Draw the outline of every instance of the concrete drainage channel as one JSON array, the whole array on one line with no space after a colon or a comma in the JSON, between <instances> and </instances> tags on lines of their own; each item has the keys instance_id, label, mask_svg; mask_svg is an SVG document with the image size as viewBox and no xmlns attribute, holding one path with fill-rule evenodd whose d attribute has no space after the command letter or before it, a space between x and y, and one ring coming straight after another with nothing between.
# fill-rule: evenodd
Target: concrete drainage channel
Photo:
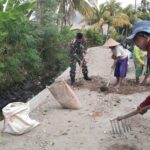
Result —
<instances>
[{"instance_id":1,"label":"concrete drainage channel","mask_svg":"<svg viewBox=\"0 0 150 150\"><path fill-rule=\"evenodd\" d=\"M45 101L48 100L53 99L53 97L50 91L46 88L43 90L31 99L29 100L30 108L30 112L31 112L41 104ZM64 75L68 74L69 75L69 66L61 75L56 78L54 83L59 81L63 79L64 79ZM4 121L2 121L4 120L0 121L0 130L4 129L3 128ZM65 80L69 80L68 79L67 77L68 77L67 75L65 79ZM51 86L53 85L52 83Z\"/></svg>"},{"instance_id":2,"label":"concrete drainage channel","mask_svg":"<svg viewBox=\"0 0 150 150\"><path fill-rule=\"evenodd\" d=\"M105 85L106 84L105 79L102 78L97 76L93 76L92 79L94 79L90 82L86 82L82 79L79 79L74 86L74 87L79 88L85 88L90 90L91 91L95 91L99 93L103 91L100 90L100 87ZM139 86L135 86L135 85L134 81L128 80L127 79L127 83L131 83L126 87L125 85L120 91L116 91L110 84L109 90L104 94L112 93L125 94L132 94L138 91L140 92L147 91L150 89L150 87ZM30 105L30 112L34 110L37 107L45 101L49 99L49 100L53 98L52 93L51 95L50 91L46 88L43 90L29 101ZM61 78L62 75L56 79L55 82L59 81L63 78ZM0 121L0 129L2 129L3 125L3 121ZM68 69L62 74L69 74ZM68 84L70 84L70 81L67 79Z\"/></svg>"},{"instance_id":3,"label":"concrete drainage channel","mask_svg":"<svg viewBox=\"0 0 150 150\"><path fill-rule=\"evenodd\" d=\"M46 88L43 90L29 101L30 107L30 112L31 112L37 107L45 101L52 98L53 97L47 88ZM3 127L3 121L4 120L0 121L0 129L4 128Z\"/></svg>"}]
</instances>

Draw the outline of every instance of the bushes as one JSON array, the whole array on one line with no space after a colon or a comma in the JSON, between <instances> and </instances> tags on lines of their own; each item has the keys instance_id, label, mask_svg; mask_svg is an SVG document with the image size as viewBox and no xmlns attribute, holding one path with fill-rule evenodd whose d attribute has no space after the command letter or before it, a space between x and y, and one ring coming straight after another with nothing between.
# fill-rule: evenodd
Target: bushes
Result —
<instances>
[{"instance_id":1,"label":"bushes","mask_svg":"<svg viewBox=\"0 0 150 150\"><path fill-rule=\"evenodd\" d=\"M26 77L30 75L30 76L35 74L41 70L42 66L42 62L39 54L36 50L32 49L27 49L22 52L18 53L20 52L14 53L15 54L5 56L4 60L1 63L1 69L0 74L1 72L0 87L1 89L6 87L12 84L17 82L21 82L26 79Z\"/></svg>"},{"instance_id":2,"label":"bushes","mask_svg":"<svg viewBox=\"0 0 150 150\"><path fill-rule=\"evenodd\" d=\"M49 1L49 5L45 4L46 6L42 8L45 13L41 14L39 9L34 9L37 7L31 2L24 3L20 3L16 0L12 1L14 2L9 2L8 7L4 13L1 9L0 12L0 20L1 18L0 27L1 30L0 35L0 89L4 89L11 86L10 85L22 82L28 78L32 79L37 77L43 71L45 75L48 72L55 76L67 67L69 63L69 55L70 43L76 34L72 31L71 31L69 26L62 27L60 28L56 23L58 18L55 12L57 8L57 5L50 5L55 2ZM36 12L35 17L37 18L33 21L29 21L30 15L30 11L32 7ZM39 20L44 18L44 23L41 24ZM39 13L39 18L37 17Z\"/></svg>"},{"instance_id":3,"label":"bushes","mask_svg":"<svg viewBox=\"0 0 150 150\"><path fill-rule=\"evenodd\" d=\"M117 32L115 28L111 26L109 29L108 37L112 38L118 41L122 41L120 40L124 37L122 35Z\"/></svg>"},{"instance_id":4,"label":"bushes","mask_svg":"<svg viewBox=\"0 0 150 150\"><path fill-rule=\"evenodd\" d=\"M0 26L1 30L0 37L0 77L0 89L4 89L15 83L21 82L25 80L28 76L36 75L38 71L42 68L42 60L40 54L35 47L36 39L34 36L32 29L32 24L31 26L28 16L27 18L28 11L26 10L31 9L32 3L21 3L23 4L16 3L15 6L13 2L8 4L9 9L6 12L0 11L0 20L1 18Z\"/></svg>"},{"instance_id":5,"label":"bushes","mask_svg":"<svg viewBox=\"0 0 150 150\"><path fill-rule=\"evenodd\" d=\"M94 29L89 29L84 31L85 33L85 35L87 39L88 45L88 47L99 46L103 44L104 42L104 36L100 33L101 32L97 29L92 28Z\"/></svg>"},{"instance_id":6,"label":"bushes","mask_svg":"<svg viewBox=\"0 0 150 150\"><path fill-rule=\"evenodd\" d=\"M37 31L39 30L38 27L36 33L39 38L37 39L40 40L36 43L39 43L36 45L39 52L40 52L42 60L43 61L45 70L49 69L51 70L55 70L58 72L65 69L68 66L69 62L68 63L69 59L68 57L69 55L70 43L73 38L74 38L75 34L76 33L72 31L71 32L70 27L62 27L61 31L57 26L51 26L53 25L46 27L42 27L40 28L40 32Z\"/></svg>"}]
</instances>

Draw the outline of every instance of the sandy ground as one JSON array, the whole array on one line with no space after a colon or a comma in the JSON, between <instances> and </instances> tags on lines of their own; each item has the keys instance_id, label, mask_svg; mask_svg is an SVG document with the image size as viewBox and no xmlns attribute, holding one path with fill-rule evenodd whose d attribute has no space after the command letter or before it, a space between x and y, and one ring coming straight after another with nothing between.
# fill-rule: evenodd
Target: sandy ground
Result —
<instances>
[{"instance_id":1,"label":"sandy ground","mask_svg":"<svg viewBox=\"0 0 150 150\"><path fill-rule=\"evenodd\" d=\"M115 91L112 87L114 80L113 75L109 76L110 73L110 68L112 61L110 58L111 54L109 50L98 47L94 48L91 48L87 57L88 61L89 73L93 78L93 81L89 82L83 82L81 73L79 67L77 71L77 84L73 88L75 92L79 98L82 104L82 108L79 110L72 110L62 109L60 105L59 105L54 98L46 101L46 102L39 106L36 110L31 113L31 117L35 119L40 122L40 126L37 127L30 132L26 134L20 136L16 136L4 133L0 135L0 150L149 150L150 144L150 112L142 116L140 115L135 116L129 119L129 122L132 128L132 131L128 133L124 133L123 135L113 135L111 132L111 126L109 120L119 115L124 114L131 111L135 109L138 104L147 96L149 95L149 87L142 87L134 85L134 67L131 59L130 63L127 79L122 91ZM110 76L111 81L109 91L104 93L100 91L100 87L106 84L106 83ZM68 69L57 80L64 79L69 82ZM98 112L98 116L93 117L91 114L93 111Z\"/></svg>"}]
</instances>

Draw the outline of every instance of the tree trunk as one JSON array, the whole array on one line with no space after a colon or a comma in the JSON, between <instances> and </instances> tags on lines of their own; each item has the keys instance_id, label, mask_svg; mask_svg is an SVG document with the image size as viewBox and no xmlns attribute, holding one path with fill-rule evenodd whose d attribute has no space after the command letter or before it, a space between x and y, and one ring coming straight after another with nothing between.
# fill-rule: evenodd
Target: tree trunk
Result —
<instances>
[{"instance_id":1,"label":"tree trunk","mask_svg":"<svg viewBox=\"0 0 150 150\"><path fill-rule=\"evenodd\" d=\"M63 0L63 7L64 19L64 25L68 24L67 23L67 9L66 11L67 0Z\"/></svg>"},{"instance_id":2,"label":"tree trunk","mask_svg":"<svg viewBox=\"0 0 150 150\"><path fill-rule=\"evenodd\" d=\"M128 29L127 25L125 29L126 30L126 34L125 37L127 37Z\"/></svg>"},{"instance_id":3,"label":"tree trunk","mask_svg":"<svg viewBox=\"0 0 150 150\"><path fill-rule=\"evenodd\" d=\"M137 0L135 0L135 12L136 12Z\"/></svg>"},{"instance_id":4,"label":"tree trunk","mask_svg":"<svg viewBox=\"0 0 150 150\"><path fill-rule=\"evenodd\" d=\"M107 41L109 32L110 25L108 24L107 34L106 39Z\"/></svg>"}]
</instances>

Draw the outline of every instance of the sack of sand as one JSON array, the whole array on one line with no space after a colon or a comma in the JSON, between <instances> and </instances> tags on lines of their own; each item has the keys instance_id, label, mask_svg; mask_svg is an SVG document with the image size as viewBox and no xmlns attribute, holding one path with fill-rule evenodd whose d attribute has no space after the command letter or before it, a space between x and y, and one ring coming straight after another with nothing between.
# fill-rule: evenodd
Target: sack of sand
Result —
<instances>
[{"instance_id":1,"label":"sack of sand","mask_svg":"<svg viewBox=\"0 0 150 150\"><path fill-rule=\"evenodd\" d=\"M74 92L68 84L64 81L60 81L58 82L53 84L52 86L48 87L47 87L50 91L56 100L60 103L63 108L70 109L79 109L81 108L81 104L78 98Z\"/></svg>"}]
</instances>

